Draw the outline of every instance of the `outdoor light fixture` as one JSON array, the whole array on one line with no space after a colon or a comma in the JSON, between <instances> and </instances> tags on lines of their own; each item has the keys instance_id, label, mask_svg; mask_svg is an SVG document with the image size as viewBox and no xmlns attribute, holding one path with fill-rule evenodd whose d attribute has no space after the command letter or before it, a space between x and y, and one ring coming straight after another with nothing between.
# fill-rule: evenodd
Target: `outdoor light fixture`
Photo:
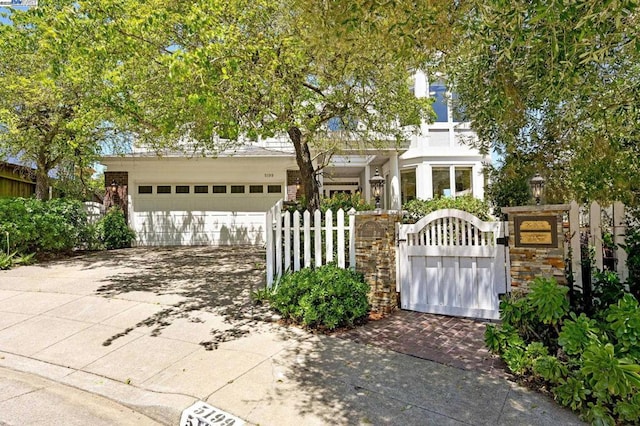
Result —
<instances>
[{"instance_id":1,"label":"outdoor light fixture","mask_svg":"<svg viewBox=\"0 0 640 426\"><path fill-rule=\"evenodd\" d=\"M110 189L113 194L115 194L117 193L118 185L116 181L114 180L112 180L112 182L110 186Z\"/></svg>"},{"instance_id":2,"label":"outdoor light fixture","mask_svg":"<svg viewBox=\"0 0 640 426\"><path fill-rule=\"evenodd\" d=\"M382 191L385 181L383 177L379 175L379 171L376 167L375 175L371 178L369 182L371 186L372 193L375 199L375 205L376 209L381 209L380 203L380 199Z\"/></svg>"},{"instance_id":3,"label":"outdoor light fixture","mask_svg":"<svg viewBox=\"0 0 640 426\"><path fill-rule=\"evenodd\" d=\"M300 179L298 178L296 178L296 190L299 191L300 189Z\"/></svg>"},{"instance_id":4,"label":"outdoor light fixture","mask_svg":"<svg viewBox=\"0 0 640 426\"><path fill-rule=\"evenodd\" d=\"M543 177L539 173L535 173L537 174L530 180L530 184L532 189L533 195L536 201L536 205L540 205L540 201L545 181Z\"/></svg>"}]
</instances>

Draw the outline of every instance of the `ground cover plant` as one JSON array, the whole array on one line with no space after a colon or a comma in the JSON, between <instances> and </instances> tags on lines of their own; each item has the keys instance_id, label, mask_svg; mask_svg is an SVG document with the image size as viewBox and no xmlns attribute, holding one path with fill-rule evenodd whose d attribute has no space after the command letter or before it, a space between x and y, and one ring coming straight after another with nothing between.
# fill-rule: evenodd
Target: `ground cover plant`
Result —
<instances>
[{"instance_id":1,"label":"ground cover plant","mask_svg":"<svg viewBox=\"0 0 640 426\"><path fill-rule=\"evenodd\" d=\"M283 319L299 324L312 329L327 330L333 330L340 327L352 326L365 319L369 312L368 295L370 288L361 274L349 269L342 269L333 264L329 264L316 268L307 268L291 273L285 273L276 284L273 290L263 290L253 298L268 300L271 307L281 315Z\"/></svg>"},{"instance_id":2,"label":"ground cover plant","mask_svg":"<svg viewBox=\"0 0 640 426\"><path fill-rule=\"evenodd\" d=\"M567 297L568 287L558 285L554 279L538 278L530 286L530 293L512 296L502 301L500 307L501 325L489 325L485 333L485 342L491 351L500 355L506 363L510 371L527 383L549 391L558 402L580 413L583 419L597 425L638 424L640 418L640 308L635 297L629 293L624 292L608 305L599 304L591 317L572 308ZM614 300L610 292L603 299Z\"/></svg>"}]
</instances>

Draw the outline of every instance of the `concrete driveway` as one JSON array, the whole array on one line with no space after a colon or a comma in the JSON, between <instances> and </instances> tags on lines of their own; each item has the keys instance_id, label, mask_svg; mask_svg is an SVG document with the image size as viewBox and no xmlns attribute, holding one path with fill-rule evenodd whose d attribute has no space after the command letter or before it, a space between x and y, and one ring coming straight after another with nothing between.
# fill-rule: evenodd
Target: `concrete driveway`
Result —
<instances>
[{"instance_id":1,"label":"concrete driveway","mask_svg":"<svg viewBox=\"0 0 640 426\"><path fill-rule=\"evenodd\" d=\"M46 412L34 408L71 393L56 407L67 407L67 424L76 412L83 412L97 398L104 398L109 412L95 412L96 424L125 424L143 420L163 424L178 424L181 411L199 399L256 425L359 424L549 424L580 424L575 416L541 395L524 390L502 378L460 369L390 351L374 344L360 344L348 339L315 335L267 321L269 313L252 305L249 294L264 283L264 253L259 249L243 247L134 249L89 254L53 262L0 272L0 424L61 424ZM34 389L42 399L34 398Z\"/></svg>"}]
</instances>

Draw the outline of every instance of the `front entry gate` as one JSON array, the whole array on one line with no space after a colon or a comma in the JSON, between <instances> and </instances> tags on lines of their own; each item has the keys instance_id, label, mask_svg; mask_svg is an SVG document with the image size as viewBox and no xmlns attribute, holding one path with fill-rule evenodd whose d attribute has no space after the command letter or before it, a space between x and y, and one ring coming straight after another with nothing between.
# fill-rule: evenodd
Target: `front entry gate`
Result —
<instances>
[{"instance_id":1,"label":"front entry gate","mask_svg":"<svg viewBox=\"0 0 640 426\"><path fill-rule=\"evenodd\" d=\"M403 309L439 314L491 319L499 319L499 295L507 292L510 285L505 261L508 257L508 246L504 243L507 224L503 222L485 222L466 212L455 209L443 209L429 214L415 224L399 226L398 274L401 305Z\"/></svg>"}]
</instances>

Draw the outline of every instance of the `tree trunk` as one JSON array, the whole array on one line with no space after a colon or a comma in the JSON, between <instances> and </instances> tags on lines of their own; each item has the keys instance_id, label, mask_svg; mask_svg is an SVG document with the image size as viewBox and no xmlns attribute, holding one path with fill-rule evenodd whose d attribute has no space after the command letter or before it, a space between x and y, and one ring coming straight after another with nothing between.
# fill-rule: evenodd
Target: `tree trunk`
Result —
<instances>
[{"instance_id":1,"label":"tree trunk","mask_svg":"<svg viewBox=\"0 0 640 426\"><path fill-rule=\"evenodd\" d=\"M49 181L48 170L43 166L37 164L36 175L36 184L35 197L40 200L47 200L49 197Z\"/></svg>"},{"instance_id":2,"label":"tree trunk","mask_svg":"<svg viewBox=\"0 0 640 426\"><path fill-rule=\"evenodd\" d=\"M294 146L296 155L296 161L298 165L300 173L301 183L304 189L304 193L306 201L306 207L311 213L320 208L320 196L318 183L315 176L315 172L308 144L303 139L302 133L298 127L293 126L288 129L288 134Z\"/></svg>"}]
</instances>

